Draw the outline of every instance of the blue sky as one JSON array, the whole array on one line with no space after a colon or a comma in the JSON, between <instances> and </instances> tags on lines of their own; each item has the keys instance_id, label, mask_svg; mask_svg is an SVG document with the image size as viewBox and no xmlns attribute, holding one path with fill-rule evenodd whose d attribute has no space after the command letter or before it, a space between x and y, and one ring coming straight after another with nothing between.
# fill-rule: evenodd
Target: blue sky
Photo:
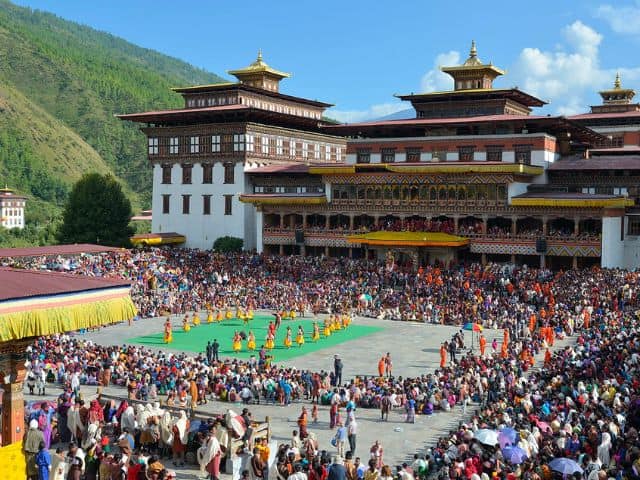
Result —
<instances>
[{"instance_id":1,"label":"blue sky","mask_svg":"<svg viewBox=\"0 0 640 480\"><path fill-rule=\"evenodd\" d=\"M392 94L447 89L451 88L451 81L437 70L438 65L456 64L467 57L470 41L476 39L480 58L508 70L507 74L495 82L498 87L517 86L551 103L542 113L569 114L587 110L589 104L600 103L596 91L612 84L616 70L621 72L624 86L640 89L640 61L637 52L640 45L640 0L535 1L529 2L496 0L492 2L423 0L371 1L349 0L225 1L105 0L98 2L83 0L16 0L17 4L44 10L116 35L142 46L155 49L224 76L227 70L244 66L254 60L258 47L263 50L265 60L274 67L294 74L282 84L282 92L337 104L329 114L344 121L355 121L383 116L405 107Z\"/></svg>"}]
</instances>

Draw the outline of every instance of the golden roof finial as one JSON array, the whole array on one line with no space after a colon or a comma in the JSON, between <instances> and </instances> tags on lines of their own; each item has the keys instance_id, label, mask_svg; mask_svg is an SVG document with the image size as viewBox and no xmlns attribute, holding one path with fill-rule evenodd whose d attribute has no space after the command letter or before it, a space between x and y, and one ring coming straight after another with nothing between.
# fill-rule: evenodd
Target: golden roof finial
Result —
<instances>
[{"instance_id":1,"label":"golden roof finial","mask_svg":"<svg viewBox=\"0 0 640 480\"><path fill-rule=\"evenodd\" d=\"M615 89L619 89L621 88L621 84L620 75L618 71L616 74L616 77L614 83L614 87Z\"/></svg>"},{"instance_id":2,"label":"golden roof finial","mask_svg":"<svg viewBox=\"0 0 640 480\"><path fill-rule=\"evenodd\" d=\"M259 48L256 62L262 62L263 60L262 52L261 48Z\"/></svg>"},{"instance_id":3,"label":"golden roof finial","mask_svg":"<svg viewBox=\"0 0 640 480\"><path fill-rule=\"evenodd\" d=\"M470 53L470 57L476 57L477 55L477 50L475 40L472 40L471 44Z\"/></svg>"}]
</instances>

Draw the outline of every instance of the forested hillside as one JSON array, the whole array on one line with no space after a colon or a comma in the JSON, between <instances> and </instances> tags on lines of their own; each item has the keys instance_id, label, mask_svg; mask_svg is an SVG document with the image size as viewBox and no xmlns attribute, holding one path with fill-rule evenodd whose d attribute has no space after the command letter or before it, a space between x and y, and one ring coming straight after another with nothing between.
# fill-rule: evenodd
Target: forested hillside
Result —
<instances>
[{"instance_id":1,"label":"forested hillside","mask_svg":"<svg viewBox=\"0 0 640 480\"><path fill-rule=\"evenodd\" d=\"M0 181L33 198L37 209L27 207L31 219L55 216L74 181L87 171L111 172L123 181L135 207L148 207L151 193L150 170L147 165L144 139L137 127L114 118L114 114L119 113L179 106L182 98L170 91L170 87L176 86L219 82L221 78L176 59L134 45L112 35L62 19L51 14L16 6L4 0L0 0Z\"/></svg>"}]
</instances>

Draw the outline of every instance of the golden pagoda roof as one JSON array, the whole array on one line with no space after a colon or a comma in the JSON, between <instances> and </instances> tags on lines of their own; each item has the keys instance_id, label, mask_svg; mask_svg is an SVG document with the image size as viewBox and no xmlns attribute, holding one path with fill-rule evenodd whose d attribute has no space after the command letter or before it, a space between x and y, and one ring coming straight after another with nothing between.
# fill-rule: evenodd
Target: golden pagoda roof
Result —
<instances>
[{"instance_id":1,"label":"golden pagoda roof","mask_svg":"<svg viewBox=\"0 0 640 480\"><path fill-rule=\"evenodd\" d=\"M619 72L616 75L614 82L614 87L611 89L606 89L599 92L599 94L603 96L614 95L626 95L632 97L635 95L635 91L632 89L622 88L620 75Z\"/></svg>"},{"instance_id":2,"label":"golden pagoda roof","mask_svg":"<svg viewBox=\"0 0 640 480\"><path fill-rule=\"evenodd\" d=\"M461 65L455 66L448 66L440 67L441 71L451 74L452 73L458 73L467 71L471 72L484 71L492 73L496 77L505 74L505 71L496 67L490 62L488 64L484 64L477 55L477 50L475 41L472 41L469 56L465 62Z\"/></svg>"},{"instance_id":3,"label":"golden pagoda roof","mask_svg":"<svg viewBox=\"0 0 640 480\"><path fill-rule=\"evenodd\" d=\"M248 66L244 68L235 70L229 70L228 73L237 77L242 76L260 73L269 74L281 78L289 78L291 74L274 69L264 62L261 50L258 50L258 55L255 61Z\"/></svg>"}]
</instances>

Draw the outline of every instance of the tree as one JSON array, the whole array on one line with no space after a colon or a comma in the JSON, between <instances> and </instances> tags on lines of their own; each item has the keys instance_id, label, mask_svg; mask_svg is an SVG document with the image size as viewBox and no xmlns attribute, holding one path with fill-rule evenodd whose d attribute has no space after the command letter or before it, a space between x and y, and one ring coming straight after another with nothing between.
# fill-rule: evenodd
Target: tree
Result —
<instances>
[{"instance_id":1,"label":"tree","mask_svg":"<svg viewBox=\"0 0 640 480\"><path fill-rule=\"evenodd\" d=\"M125 246L129 244L129 238L133 232L129 224L132 213L130 201L124 194L118 181L111 175L103 175L96 173L90 173L83 176L74 186L67 201L63 215L63 221L58 231L57 238L62 243L96 243L113 246Z\"/></svg>"},{"instance_id":2,"label":"tree","mask_svg":"<svg viewBox=\"0 0 640 480\"><path fill-rule=\"evenodd\" d=\"M243 249L243 240L239 238L230 236L223 236L215 240L213 246L213 250L220 253L239 252Z\"/></svg>"}]
</instances>

